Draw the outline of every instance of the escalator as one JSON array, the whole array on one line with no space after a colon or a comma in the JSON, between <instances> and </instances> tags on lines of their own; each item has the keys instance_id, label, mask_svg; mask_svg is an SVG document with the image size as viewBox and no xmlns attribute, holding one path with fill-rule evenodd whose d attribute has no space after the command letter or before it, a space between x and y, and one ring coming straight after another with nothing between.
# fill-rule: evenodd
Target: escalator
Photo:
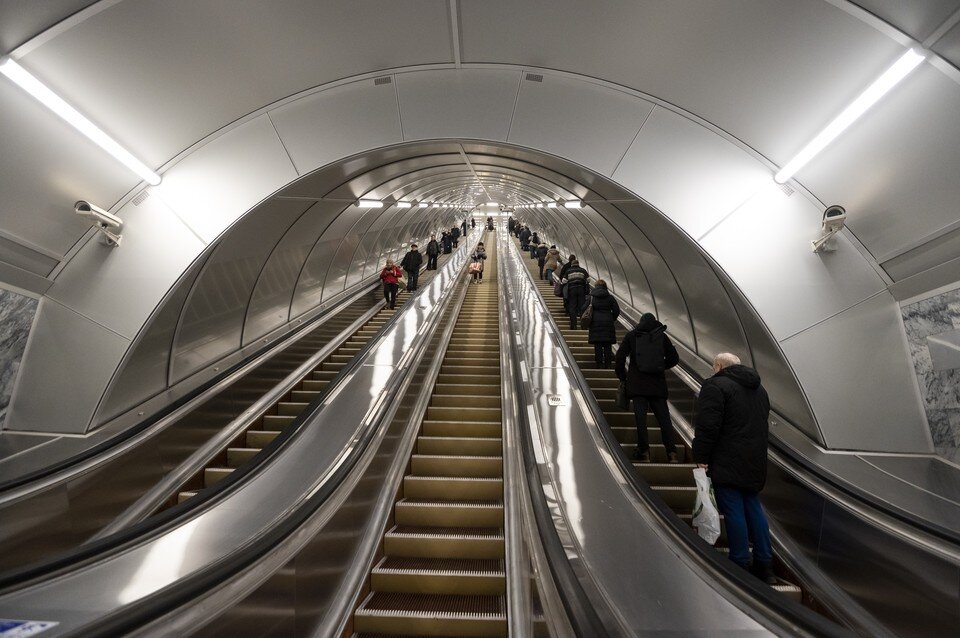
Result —
<instances>
[{"instance_id":1,"label":"escalator","mask_svg":"<svg viewBox=\"0 0 960 638\"><path fill-rule=\"evenodd\" d=\"M237 468L250 461L288 427L327 386L341 370L362 350L365 345L407 302L411 294L404 289L397 296L397 309L393 310L385 305L367 321L347 340L310 372L281 400L277 402L244 431L239 434L229 446L222 451L184 485L175 497L168 500L168 506L185 501L194 496L201 490L210 487L228 476ZM421 274L421 283L427 283L436 271L426 271ZM345 328L358 317L345 317L341 327Z\"/></svg>"},{"instance_id":2,"label":"escalator","mask_svg":"<svg viewBox=\"0 0 960 638\"><path fill-rule=\"evenodd\" d=\"M416 636L503 636L507 634L505 593L503 473L497 271L494 235L489 233L483 283L470 283L456 322L398 497L377 559L369 576L369 591L353 614L353 629L357 638L391 635Z\"/></svg>"},{"instance_id":3,"label":"escalator","mask_svg":"<svg viewBox=\"0 0 960 638\"><path fill-rule=\"evenodd\" d=\"M597 400L608 426L620 444L627 458L633 458L637 445L637 434L633 412L619 410L614 403L618 382L613 369L599 369L595 363L593 346L588 341L588 331L581 329L569 330L569 319L563 308L563 299L554 295L552 283L540 279L536 260L525 260L532 276L560 333L567 344ZM692 471L695 467L688 443L684 438L681 429L675 427L677 438L675 447L680 463L669 464L659 428L652 414L647 414L647 422L651 463L633 462L633 466L639 475L673 512L687 524L692 526L692 513L696 496L696 489ZM679 378L671 374L667 378L671 406L690 423L694 422L696 398L692 390ZM789 575L784 565L775 558L775 568L779 582L772 588L799 602L807 602L800 587L788 580ZM728 552L723 521L721 516L721 534L715 548L723 554Z\"/></svg>"}]
</instances>

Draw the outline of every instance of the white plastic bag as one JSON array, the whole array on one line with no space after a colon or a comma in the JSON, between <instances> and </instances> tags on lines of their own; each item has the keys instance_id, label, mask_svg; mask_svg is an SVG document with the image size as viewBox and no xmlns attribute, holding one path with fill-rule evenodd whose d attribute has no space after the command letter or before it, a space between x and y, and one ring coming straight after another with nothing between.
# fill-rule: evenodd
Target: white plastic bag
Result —
<instances>
[{"instance_id":1,"label":"white plastic bag","mask_svg":"<svg viewBox=\"0 0 960 638\"><path fill-rule=\"evenodd\" d=\"M711 482L704 468L694 468L693 473L697 487L697 494L693 514L693 525L697 529L699 536L712 545L716 542L720 535L720 518L713 491Z\"/></svg>"}]
</instances>

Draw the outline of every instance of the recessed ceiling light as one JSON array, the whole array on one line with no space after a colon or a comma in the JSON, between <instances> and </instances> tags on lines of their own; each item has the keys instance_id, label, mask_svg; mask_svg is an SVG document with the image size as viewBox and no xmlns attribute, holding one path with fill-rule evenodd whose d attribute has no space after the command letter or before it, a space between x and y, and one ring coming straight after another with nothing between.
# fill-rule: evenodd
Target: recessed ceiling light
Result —
<instances>
[{"instance_id":1,"label":"recessed ceiling light","mask_svg":"<svg viewBox=\"0 0 960 638\"><path fill-rule=\"evenodd\" d=\"M379 208L383 207L383 203L379 200L365 199L361 199L356 203L357 207L362 208Z\"/></svg>"}]
</instances>

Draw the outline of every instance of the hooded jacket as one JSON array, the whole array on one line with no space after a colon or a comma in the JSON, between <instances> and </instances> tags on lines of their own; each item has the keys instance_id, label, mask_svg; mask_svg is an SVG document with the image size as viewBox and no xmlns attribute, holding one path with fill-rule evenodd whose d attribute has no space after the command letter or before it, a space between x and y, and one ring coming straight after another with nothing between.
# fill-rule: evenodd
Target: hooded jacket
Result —
<instances>
[{"instance_id":1,"label":"hooded jacket","mask_svg":"<svg viewBox=\"0 0 960 638\"><path fill-rule=\"evenodd\" d=\"M700 391L692 452L695 462L708 465L708 474L715 485L735 488L757 493L766 485L769 399L756 370L743 365L732 365L722 370L704 382Z\"/></svg>"},{"instance_id":2,"label":"hooded jacket","mask_svg":"<svg viewBox=\"0 0 960 638\"><path fill-rule=\"evenodd\" d=\"M619 304L606 287L597 286L590 293L592 313L588 336L588 343L616 343L616 320L619 316L620 312Z\"/></svg>"},{"instance_id":3,"label":"hooded jacket","mask_svg":"<svg viewBox=\"0 0 960 638\"><path fill-rule=\"evenodd\" d=\"M545 260L544 265L545 270L548 269L553 270L557 270L559 262L560 254L559 250L551 248L547 251Z\"/></svg>"},{"instance_id":4,"label":"hooded jacket","mask_svg":"<svg viewBox=\"0 0 960 638\"><path fill-rule=\"evenodd\" d=\"M546 244L540 243L537 248L537 254L538 260L540 264L545 264L546 254L547 256L548 250Z\"/></svg>"},{"instance_id":5,"label":"hooded jacket","mask_svg":"<svg viewBox=\"0 0 960 638\"><path fill-rule=\"evenodd\" d=\"M645 314L635 328L625 336L617 351L615 368L617 377L626 384L626 393L628 397L668 398L668 393L665 372L679 363L679 355L666 333L666 326L658 321L652 314ZM639 368L659 367L663 365L659 372L641 372ZM662 356L656 345L662 343ZM656 360L650 360L652 350L655 354ZM627 364L627 356L631 357L629 368Z\"/></svg>"}]
</instances>

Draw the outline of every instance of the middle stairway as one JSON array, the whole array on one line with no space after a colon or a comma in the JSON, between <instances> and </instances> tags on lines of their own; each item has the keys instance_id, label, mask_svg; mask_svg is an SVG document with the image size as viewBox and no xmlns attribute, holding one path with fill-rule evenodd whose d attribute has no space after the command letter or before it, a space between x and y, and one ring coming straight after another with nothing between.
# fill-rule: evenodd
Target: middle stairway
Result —
<instances>
[{"instance_id":1,"label":"middle stairway","mask_svg":"<svg viewBox=\"0 0 960 638\"><path fill-rule=\"evenodd\" d=\"M505 599L503 478L498 295L493 237L490 233L483 283L470 283L443 362L394 511L394 522L383 538L382 554L370 574L370 592L355 612L354 625L357 638L376 633L410 636L505 636L507 632Z\"/></svg>"}]
</instances>

